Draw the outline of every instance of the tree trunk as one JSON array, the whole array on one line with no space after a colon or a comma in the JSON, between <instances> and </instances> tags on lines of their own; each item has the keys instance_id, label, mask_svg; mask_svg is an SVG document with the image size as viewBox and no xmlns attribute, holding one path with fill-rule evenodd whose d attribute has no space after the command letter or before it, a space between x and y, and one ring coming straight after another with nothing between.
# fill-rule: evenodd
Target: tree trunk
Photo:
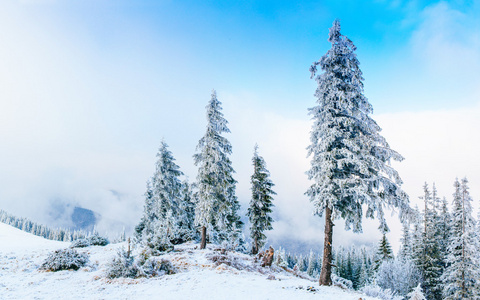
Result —
<instances>
[{"instance_id":1,"label":"tree trunk","mask_svg":"<svg viewBox=\"0 0 480 300\"><path fill-rule=\"evenodd\" d=\"M252 254L255 255L258 253L258 244L256 239L255 238L252 249Z\"/></svg>"},{"instance_id":2,"label":"tree trunk","mask_svg":"<svg viewBox=\"0 0 480 300\"><path fill-rule=\"evenodd\" d=\"M206 247L206 226L202 226L201 231L201 240L200 249L205 249Z\"/></svg>"},{"instance_id":3,"label":"tree trunk","mask_svg":"<svg viewBox=\"0 0 480 300\"><path fill-rule=\"evenodd\" d=\"M332 285L331 277L332 259L332 247L333 227L334 225L332 221L332 213L331 209L327 207L325 211L325 231L324 246L323 259L321 271L320 275L319 284L322 285L328 286Z\"/></svg>"}]
</instances>

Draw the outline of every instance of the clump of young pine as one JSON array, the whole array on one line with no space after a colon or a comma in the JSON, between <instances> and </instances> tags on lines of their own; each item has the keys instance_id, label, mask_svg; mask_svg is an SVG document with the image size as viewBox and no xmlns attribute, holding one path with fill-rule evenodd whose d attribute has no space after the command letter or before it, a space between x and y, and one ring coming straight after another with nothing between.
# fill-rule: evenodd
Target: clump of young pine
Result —
<instances>
[{"instance_id":1,"label":"clump of young pine","mask_svg":"<svg viewBox=\"0 0 480 300\"><path fill-rule=\"evenodd\" d=\"M195 229L193 225L193 202L191 188L187 182L183 182L179 179L183 174L179 167L175 162L173 155L165 141L162 141L157 156L154 174L151 179L147 184L147 189L145 196L144 213L140 222L135 229L135 236L137 241L150 249L158 255L159 254L173 250L174 245L193 239L195 236Z\"/></svg>"}]
</instances>

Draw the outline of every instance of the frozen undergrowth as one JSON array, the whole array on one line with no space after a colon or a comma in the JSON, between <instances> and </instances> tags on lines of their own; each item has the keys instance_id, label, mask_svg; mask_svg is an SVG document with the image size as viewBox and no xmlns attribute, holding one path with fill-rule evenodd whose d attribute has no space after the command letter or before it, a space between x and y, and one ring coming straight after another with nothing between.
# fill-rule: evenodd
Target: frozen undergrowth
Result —
<instances>
[{"instance_id":1,"label":"frozen undergrowth","mask_svg":"<svg viewBox=\"0 0 480 300\"><path fill-rule=\"evenodd\" d=\"M126 243L110 244L104 247L94 246L77 249L79 253L88 254L90 258L88 263L77 271L68 270L55 272L45 272L38 269L51 251L68 248L69 243L46 240L21 231L0 222L0 299L164 299L295 299L315 299L356 300L360 298L367 300L375 299L352 291L344 290L338 287L318 287L317 283L297 277L276 267L270 268L260 268L249 255L233 252L223 252L211 244L204 250L195 249L198 245L191 243L176 246L175 251L163 255L159 258L170 262L176 270L176 274L151 277L108 279L106 275L107 266L122 248L127 248Z\"/></svg>"}]
</instances>

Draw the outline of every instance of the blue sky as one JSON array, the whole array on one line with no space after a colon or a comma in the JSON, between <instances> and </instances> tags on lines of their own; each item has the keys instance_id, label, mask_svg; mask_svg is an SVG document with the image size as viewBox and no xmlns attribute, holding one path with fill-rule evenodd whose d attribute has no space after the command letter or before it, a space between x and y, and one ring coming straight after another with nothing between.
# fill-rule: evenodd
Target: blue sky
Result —
<instances>
[{"instance_id":1,"label":"blue sky","mask_svg":"<svg viewBox=\"0 0 480 300\"><path fill-rule=\"evenodd\" d=\"M194 181L196 174L192 156L205 127L204 109L212 88L216 89L232 131L228 138L232 141L234 152L232 158L239 182L237 192L244 210L249 199L250 160L254 144L258 142L277 186L277 223L272 237L286 235L294 231L303 233L299 239L321 241L319 218L311 216L311 207L303 194L309 184L305 174L309 161L305 156L310 124L306 109L314 105L315 82L309 78L309 66L329 49L328 30L335 18L341 19L342 30L355 44L365 79L365 93L374 107L374 117L384 129L384 137L407 159L397 167L414 204L424 182L436 182L441 196L451 197L453 178L466 176L470 179L473 196L480 200L480 161L475 152L480 146L476 133L480 126L480 1L125 1L9 0L0 3L0 135L2 142L0 153L0 207L42 221L42 207L56 199L75 202L108 216L136 222L141 210L145 182L152 173L155 155L161 139L165 138L183 171ZM344 240L372 238L343 233Z\"/></svg>"}]
</instances>

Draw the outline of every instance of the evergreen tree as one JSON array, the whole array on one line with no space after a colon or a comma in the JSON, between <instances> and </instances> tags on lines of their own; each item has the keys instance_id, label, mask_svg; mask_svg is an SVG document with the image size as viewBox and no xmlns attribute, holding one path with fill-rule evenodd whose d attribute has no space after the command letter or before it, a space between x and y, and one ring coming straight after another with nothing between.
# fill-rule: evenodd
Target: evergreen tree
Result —
<instances>
[{"instance_id":1,"label":"evergreen tree","mask_svg":"<svg viewBox=\"0 0 480 300\"><path fill-rule=\"evenodd\" d=\"M415 211L415 215L413 227L412 238L412 256L416 266L420 269L423 262L424 254L424 250L423 227L421 223L422 221L421 214L417 206L416 206L414 210Z\"/></svg>"},{"instance_id":2,"label":"evergreen tree","mask_svg":"<svg viewBox=\"0 0 480 300\"><path fill-rule=\"evenodd\" d=\"M315 267L315 261L316 259L314 254L312 250L310 250L310 253L308 261L308 266L306 272L309 276L313 276L313 274Z\"/></svg>"},{"instance_id":3,"label":"evergreen tree","mask_svg":"<svg viewBox=\"0 0 480 300\"><path fill-rule=\"evenodd\" d=\"M385 234L383 234L382 238L379 243L377 250L375 264L375 269L376 269L385 261L387 261L394 258L392 248Z\"/></svg>"},{"instance_id":4,"label":"evergreen tree","mask_svg":"<svg viewBox=\"0 0 480 300\"><path fill-rule=\"evenodd\" d=\"M468 182L466 178L460 183L457 178L454 184L455 190L453 202L452 220L451 227L451 238L447 249L448 253L446 270L442 277L443 281L443 289L444 299L448 300L452 299L480 299L480 272L477 257L477 242L475 238L475 221L472 216L471 198L468 189Z\"/></svg>"},{"instance_id":5,"label":"evergreen tree","mask_svg":"<svg viewBox=\"0 0 480 300\"><path fill-rule=\"evenodd\" d=\"M404 222L402 230L401 245L399 253L399 258L403 259L404 260L409 260L413 259L413 254L412 249L413 245L412 244L412 240L410 230L410 225L406 222Z\"/></svg>"},{"instance_id":6,"label":"evergreen tree","mask_svg":"<svg viewBox=\"0 0 480 300\"><path fill-rule=\"evenodd\" d=\"M270 215L272 211L273 204L272 203L273 197L271 196L277 194L271 189L274 185L268 176L270 176L269 172L266 168L266 164L263 158L258 153L258 147L256 144L254 151L254 155L252 160L254 169L253 175L251 177L251 182L252 198L250 202L250 206L248 210L247 215L251 224L250 233L253 242L252 250L252 254L257 254L260 248L264 246L266 238L264 231L273 229L272 224L273 220Z\"/></svg>"},{"instance_id":7,"label":"evergreen tree","mask_svg":"<svg viewBox=\"0 0 480 300\"><path fill-rule=\"evenodd\" d=\"M141 240L143 235L152 234L152 227L148 225L153 224L154 220L159 219L154 209L153 193L150 180L148 180L145 195L144 193L145 199L143 214L141 220L137 226L136 224L134 235L137 241Z\"/></svg>"},{"instance_id":8,"label":"evergreen tree","mask_svg":"<svg viewBox=\"0 0 480 300\"><path fill-rule=\"evenodd\" d=\"M448 242L450 239L450 231L451 217L448 208L448 204L445 196L442 201L440 217L439 228L440 235L438 239L439 241L440 253L443 253L442 266L443 271L446 266L446 261Z\"/></svg>"},{"instance_id":9,"label":"evergreen tree","mask_svg":"<svg viewBox=\"0 0 480 300\"><path fill-rule=\"evenodd\" d=\"M359 275L358 288L362 288L363 287L370 283L370 277L368 271L368 269L366 265L365 260L362 259L361 261L361 265Z\"/></svg>"},{"instance_id":10,"label":"evergreen tree","mask_svg":"<svg viewBox=\"0 0 480 300\"><path fill-rule=\"evenodd\" d=\"M319 284L324 285L331 285L333 220L340 217L345 219L346 230L353 227L354 232L361 232L362 226L363 204L367 207L366 217L374 218L375 212L380 222L380 228L383 233L388 231L384 215L384 206L400 208L400 218L403 220L409 210L408 197L399 187L402 182L398 174L389 164L390 160L402 161L403 157L391 149L384 138L379 133L381 129L369 115L373 112L372 106L363 94L363 78L355 52L356 48L350 39L340 34L340 22L336 20L330 30L328 40L333 46L318 62L314 62L310 69L313 78L319 64L323 73L316 76L318 87L316 91L317 105L309 110L314 122L311 133L311 144L308 148L308 155L312 157L308 178L314 182L306 193L314 205L314 213L321 216L325 213L325 234L323 263Z\"/></svg>"},{"instance_id":11,"label":"evergreen tree","mask_svg":"<svg viewBox=\"0 0 480 300\"><path fill-rule=\"evenodd\" d=\"M195 206L193 194L192 187L186 179L182 184L182 197L179 203L179 209L177 217L178 231L178 243L179 243L195 239L196 235L196 231L194 223L195 215Z\"/></svg>"},{"instance_id":12,"label":"evergreen tree","mask_svg":"<svg viewBox=\"0 0 480 300\"><path fill-rule=\"evenodd\" d=\"M241 233L243 225L238 214L240 206L235 194L236 182L233 177L234 170L231 162L229 156L232 152L232 147L230 143L222 134L231 132L227 126L228 122L224 117L222 112L221 103L217 98L215 90L212 91L211 99L206 107L207 111L207 126L205 135L200 139L197 148L197 152L194 156L195 165L198 166L197 185L198 190L197 195L197 200L195 212L195 224L201 226L201 244L200 249L206 248L207 232L208 229L215 242L219 242L228 241L232 244L239 243Z\"/></svg>"},{"instance_id":13,"label":"evergreen tree","mask_svg":"<svg viewBox=\"0 0 480 300\"><path fill-rule=\"evenodd\" d=\"M419 283L418 285L412 292L407 295L409 300L426 300L426 299L422 291L421 285Z\"/></svg>"},{"instance_id":14,"label":"evergreen tree","mask_svg":"<svg viewBox=\"0 0 480 300\"><path fill-rule=\"evenodd\" d=\"M420 268L423 276L423 288L428 299L441 299L440 277L442 273L441 265L442 261L439 250L439 241L438 243L439 233L438 225L440 219L437 211L439 208L440 199L438 198L436 189L434 184L432 190L431 194L429 190L426 182L423 189L425 194L423 198L425 203L424 221L423 248L423 256Z\"/></svg>"},{"instance_id":15,"label":"evergreen tree","mask_svg":"<svg viewBox=\"0 0 480 300\"><path fill-rule=\"evenodd\" d=\"M147 189L145 196L144 214L140 222L136 228L136 237L142 239L148 247L155 251L165 251L172 248L171 242L175 243L184 240L180 236L178 220L181 213L179 207L182 200L182 184L179 178L183 173L175 162L175 160L165 141L162 140L159 150L156 156L155 172L151 179L147 184Z\"/></svg>"}]
</instances>

